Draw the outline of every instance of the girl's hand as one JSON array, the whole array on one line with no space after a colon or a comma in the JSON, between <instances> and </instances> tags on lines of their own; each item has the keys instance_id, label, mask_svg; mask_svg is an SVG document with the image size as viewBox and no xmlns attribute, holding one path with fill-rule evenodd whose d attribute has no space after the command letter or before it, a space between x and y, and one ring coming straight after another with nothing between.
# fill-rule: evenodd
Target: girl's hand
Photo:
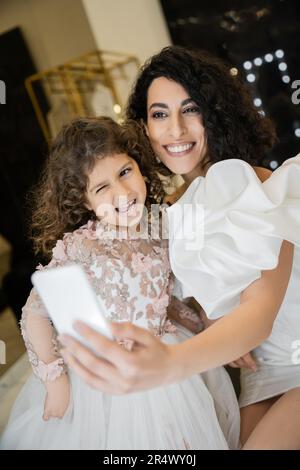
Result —
<instances>
[{"instance_id":1,"label":"girl's hand","mask_svg":"<svg viewBox=\"0 0 300 470\"><path fill-rule=\"evenodd\" d=\"M203 324L200 318L199 314L195 308L184 302L175 297L172 297L170 303L168 307L167 312L168 319L174 320L179 324L183 326L193 333L197 334L203 330Z\"/></svg>"},{"instance_id":2,"label":"girl's hand","mask_svg":"<svg viewBox=\"0 0 300 470\"><path fill-rule=\"evenodd\" d=\"M64 374L52 382L45 382L46 390L46 396L45 400L44 409L43 420L47 421L52 418L57 418L62 419L64 416L69 405L70 399L70 384L68 376Z\"/></svg>"},{"instance_id":3,"label":"girl's hand","mask_svg":"<svg viewBox=\"0 0 300 470\"><path fill-rule=\"evenodd\" d=\"M248 353L246 354L235 361L229 363L228 365L234 368L247 368L252 369L256 373L257 367L256 363L251 354L252 353Z\"/></svg>"},{"instance_id":4,"label":"girl's hand","mask_svg":"<svg viewBox=\"0 0 300 470\"><path fill-rule=\"evenodd\" d=\"M111 328L114 337L123 340L131 339L134 343L132 350L128 351L115 341L111 340L92 329L83 323L78 322L76 329L89 343L95 352L85 347L82 343L67 335L60 336L60 341L66 348L60 352L68 366L74 370L87 384L106 393L118 395L165 385L181 380L186 370L178 345L166 345L151 333L130 323L112 323Z\"/></svg>"},{"instance_id":5,"label":"girl's hand","mask_svg":"<svg viewBox=\"0 0 300 470\"><path fill-rule=\"evenodd\" d=\"M218 319L214 320L210 320L206 315L206 314L202 308L200 307L199 311L199 315L201 320L204 327L204 329L206 329L212 325L216 322L218 321Z\"/></svg>"}]
</instances>

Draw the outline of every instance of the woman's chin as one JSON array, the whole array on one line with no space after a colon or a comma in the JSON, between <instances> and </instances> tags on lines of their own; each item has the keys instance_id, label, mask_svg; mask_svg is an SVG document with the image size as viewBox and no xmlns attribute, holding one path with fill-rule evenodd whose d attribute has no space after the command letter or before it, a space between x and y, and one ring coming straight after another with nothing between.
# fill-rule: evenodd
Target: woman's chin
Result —
<instances>
[{"instance_id":1,"label":"woman's chin","mask_svg":"<svg viewBox=\"0 0 300 470\"><path fill-rule=\"evenodd\" d=\"M166 165L174 175L180 175L183 177L191 175L195 173L199 164L196 165L194 164L179 162L175 164L172 161L172 165Z\"/></svg>"}]
</instances>

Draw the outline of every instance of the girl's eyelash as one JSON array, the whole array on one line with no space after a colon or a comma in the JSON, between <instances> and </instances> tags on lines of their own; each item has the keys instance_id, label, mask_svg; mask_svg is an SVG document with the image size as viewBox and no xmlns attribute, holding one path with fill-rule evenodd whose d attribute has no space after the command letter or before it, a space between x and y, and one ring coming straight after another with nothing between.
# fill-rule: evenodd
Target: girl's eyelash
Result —
<instances>
[{"instance_id":1,"label":"girl's eyelash","mask_svg":"<svg viewBox=\"0 0 300 470\"><path fill-rule=\"evenodd\" d=\"M124 173L130 171L133 169L129 167L127 168L125 168L125 169L121 171L120 176L126 175L128 173Z\"/></svg>"},{"instance_id":2,"label":"girl's eyelash","mask_svg":"<svg viewBox=\"0 0 300 470\"><path fill-rule=\"evenodd\" d=\"M97 189L96 192L97 193L106 187L108 185L104 185L106 186L103 186Z\"/></svg>"}]
</instances>

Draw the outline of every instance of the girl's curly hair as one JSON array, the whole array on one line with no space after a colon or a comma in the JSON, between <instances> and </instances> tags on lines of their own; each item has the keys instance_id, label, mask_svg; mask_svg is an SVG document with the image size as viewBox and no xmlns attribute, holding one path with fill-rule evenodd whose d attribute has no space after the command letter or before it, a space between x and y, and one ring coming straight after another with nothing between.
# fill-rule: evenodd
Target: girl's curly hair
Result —
<instances>
[{"instance_id":1,"label":"girl's curly hair","mask_svg":"<svg viewBox=\"0 0 300 470\"><path fill-rule=\"evenodd\" d=\"M165 77L176 82L181 85L200 108L207 137L208 153L203 165L226 159L235 158L241 159L252 165L259 165L262 159L272 147L276 139L275 130L271 121L260 114L254 106L252 97L244 83L237 77L233 77L230 73L230 69L219 59L204 51L196 51L176 46L171 46L165 48L148 60L142 68L134 85L127 104L126 113L127 118L138 122L147 123L147 95L148 89L153 80L160 77ZM162 164L160 172L166 174L171 174Z\"/></svg>"},{"instance_id":2,"label":"girl's curly hair","mask_svg":"<svg viewBox=\"0 0 300 470\"><path fill-rule=\"evenodd\" d=\"M57 136L51 147L49 156L39 184L32 192L33 204L33 210L31 228L31 238L33 239L35 252L40 253L49 257L52 249L65 232L73 231L91 220L96 219L96 215L86 208L86 193L88 181L88 175L92 170L97 160L109 156L125 153L135 160L139 166L141 173L145 178L147 193L146 205L153 203L160 203L164 196L163 184L158 176L156 166L151 164L151 149L147 140L143 135L137 123L128 121L125 125L121 126L108 117L92 117L90 118L78 118L63 127Z\"/></svg>"}]
</instances>

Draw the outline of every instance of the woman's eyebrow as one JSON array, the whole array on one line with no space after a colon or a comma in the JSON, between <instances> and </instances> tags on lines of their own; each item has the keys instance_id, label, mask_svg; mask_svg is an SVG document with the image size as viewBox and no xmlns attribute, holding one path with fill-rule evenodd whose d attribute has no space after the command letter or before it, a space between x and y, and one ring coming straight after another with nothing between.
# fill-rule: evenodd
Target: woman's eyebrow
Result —
<instances>
[{"instance_id":1,"label":"woman's eyebrow","mask_svg":"<svg viewBox=\"0 0 300 470\"><path fill-rule=\"evenodd\" d=\"M152 103L149 108L149 112L153 107L159 107L164 109L168 109L168 105L164 103ZM181 106L183 106L189 103L194 102L191 98L186 98L181 102Z\"/></svg>"},{"instance_id":2,"label":"woman's eyebrow","mask_svg":"<svg viewBox=\"0 0 300 470\"><path fill-rule=\"evenodd\" d=\"M184 99L181 103L182 107L183 106L192 102L193 104L194 102L195 101L191 99L193 98L188 98Z\"/></svg>"},{"instance_id":3,"label":"woman's eyebrow","mask_svg":"<svg viewBox=\"0 0 300 470\"><path fill-rule=\"evenodd\" d=\"M168 109L168 106L164 103L152 103L150 107L149 108L150 111L153 107L158 107L166 109Z\"/></svg>"}]
</instances>

